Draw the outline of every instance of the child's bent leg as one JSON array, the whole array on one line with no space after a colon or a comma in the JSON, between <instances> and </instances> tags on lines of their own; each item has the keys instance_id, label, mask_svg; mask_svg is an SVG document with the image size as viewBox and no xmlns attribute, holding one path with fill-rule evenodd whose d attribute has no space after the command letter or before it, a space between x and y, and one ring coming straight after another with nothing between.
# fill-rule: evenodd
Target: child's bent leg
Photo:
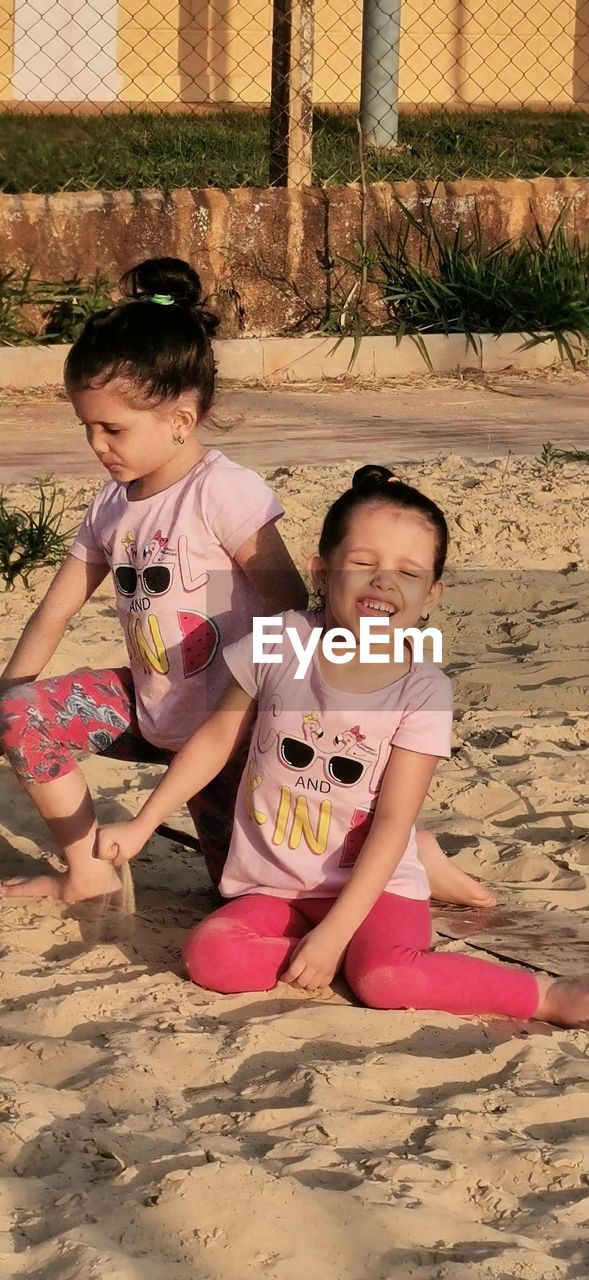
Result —
<instances>
[{"instance_id":1,"label":"child's bent leg","mask_svg":"<svg viewBox=\"0 0 589 1280\"><path fill-rule=\"evenodd\" d=\"M22 784L24 789L46 823L53 838L59 846L68 867L67 874L47 874L26 878L16 878L0 882L0 895L4 897L52 897L71 903L115 893L121 888L121 882L115 867L98 861L92 857L97 824L92 799L80 770L77 766L65 776L43 785Z\"/></svg>"},{"instance_id":2,"label":"child's bent leg","mask_svg":"<svg viewBox=\"0 0 589 1280\"><path fill-rule=\"evenodd\" d=\"M72 902L116 892L120 887L119 875L111 865L96 861L92 856L96 826L93 803L82 774L71 753L76 749L133 759L132 740L138 733L135 719L132 681L128 670L101 672L84 671L16 687L6 693L0 703L0 738L8 759L19 781L46 822L68 865L67 875L46 875L4 882L0 887L2 896L23 897L49 896Z\"/></svg>"},{"instance_id":3,"label":"child's bent leg","mask_svg":"<svg viewBox=\"0 0 589 1280\"><path fill-rule=\"evenodd\" d=\"M281 974L287 967L294 947L310 928L310 924L290 901L260 894L236 898L205 918L188 937L183 954L190 979L199 986L224 994L268 990L274 987Z\"/></svg>"},{"instance_id":4,"label":"child's bent leg","mask_svg":"<svg viewBox=\"0 0 589 1280\"><path fill-rule=\"evenodd\" d=\"M429 952L431 925L428 903L384 893L353 938L348 948L344 968L347 981L358 998L368 1007L388 1009L412 1008L443 1011L459 1015L496 1014L525 1020L540 1015L541 992L538 980L529 973L466 955Z\"/></svg>"},{"instance_id":5,"label":"child's bent leg","mask_svg":"<svg viewBox=\"0 0 589 1280\"><path fill-rule=\"evenodd\" d=\"M496 899L492 892L469 875L458 868L444 853L433 833L425 830L417 830L416 839L418 856L426 872L432 897L440 902L488 908L496 905Z\"/></svg>"}]
</instances>

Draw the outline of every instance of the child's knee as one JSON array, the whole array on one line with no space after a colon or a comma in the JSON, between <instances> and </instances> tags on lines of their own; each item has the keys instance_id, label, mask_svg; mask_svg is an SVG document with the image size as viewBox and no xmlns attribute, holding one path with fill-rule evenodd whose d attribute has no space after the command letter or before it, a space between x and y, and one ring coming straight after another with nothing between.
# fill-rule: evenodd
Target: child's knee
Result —
<instances>
[{"instance_id":1,"label":"child's knee","mask_svg":"<svg viewBox=\"0 0 589 1280\"><path fill-rule=\"evenodd\" d=\"M406 966L396 963L393 957L381 957L367 958L355 963L353 957L345 963L344 972L347 983L355 996L365 1007L377 1009L404 1009L408 1007L408 971Z\"/></svg>"},{"instance_id":2,"label":"child's knee","mask_svg":"<svg viewBox=\"0 0 589 1280\"><path fill-rule=\"evenodd\" d=\"M187 972L192 982L206 989L227 994L243 988L234 985L237 978L236 967L240 972L243 965L239 962L240 940L235 933L242 933L232 920L223 919L220 915L214 913L199 924L190 935L184 947L183 956Z\"/></svg>"}]
</instances>

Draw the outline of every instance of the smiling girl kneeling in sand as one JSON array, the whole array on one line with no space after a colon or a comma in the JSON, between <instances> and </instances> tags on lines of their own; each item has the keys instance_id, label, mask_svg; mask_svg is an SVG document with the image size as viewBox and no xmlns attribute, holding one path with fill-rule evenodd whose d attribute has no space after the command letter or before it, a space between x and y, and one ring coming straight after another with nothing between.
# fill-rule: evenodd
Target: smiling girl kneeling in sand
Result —
<instances>
[{"instance_id":1,"label":"smiling girl kneeling in sand","mask_svg":"<svg viewBox=\"0 0 589 1280\"><path fill-rule=\"evenodd\" d=\"M98 831L96 855L107 861L124 861L137 854L160 822L219 771L254 723L248 759L239 789L232 840L220 888L228 902L196 926L185 946L185 961L192 981L220 993L268 990L280 979L307 989L325 988L341 968L354 994L366 1006L385 1009L418 1008L461 1014L497 1014L581 1026L589 1017L589 985L557 981L465 955L432 953L428 880L416 853L415 824L439 760L450 756L452 701L450 681L433 663L416 663L410 644L395 662L393 628L414 628L440 599L448 536L445 518L434 502L379 467L363 467L327 514L314 563L315 582L325 595L323 615L289 612L282 625L296 628L303 645L319 620L325 629L344 628L359 639L361 617L390 616L389 660L383 664L332 663L319 646L304 679L293 678L298 660L292 648L275 644L283 659L254 664L251 635L230 646L223 654L233 678L218 708L178 754L165 777L134 820Z\"/></svg>"}]
</instances>

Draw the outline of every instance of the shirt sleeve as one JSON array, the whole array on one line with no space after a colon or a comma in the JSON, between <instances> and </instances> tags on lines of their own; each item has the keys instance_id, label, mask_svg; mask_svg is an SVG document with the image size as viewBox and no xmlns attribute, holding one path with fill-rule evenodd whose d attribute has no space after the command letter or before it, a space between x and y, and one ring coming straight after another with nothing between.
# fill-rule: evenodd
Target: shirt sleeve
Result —
<instances>
[{"instance_id":1,"label":"shirt sleeve","mask_svg":"<svg viewBox=\"0 0 589 1280\"><path fill-rule=\"evenodd\" d=\"M276 689L276 683L280 681L284 658L283 649L284 634L287 624L297 616L292 610L284 614L265 619L265 625L257 637L258 653L254 661L254 632L250 633L237 642L223 648L223 657L231 673L247 694L256 700L269 694Z\"/></svg>"},{"instance_id":2,"label":"shirt sleeve","mask_svg":"<svg viewBox=\"0 0 589 1280\"><path fill-rule=\"evenodd\" d=\"M99 513L101 509L101 494L99 494L88 509L69 551L74 557L88 563L108 565L108 559L105 553L100 534L100 524Z\"/></svg>"},{"instance_id":3,"label":"shirt sleeve","mask_svg":"<svg viewBox=\"0 0 589 1280\"><path fill-rule=\"evenodd\" d=\"M228 646L223 649L223 658L232 675L238 683L252 699L257 699L259 692L259 668L253 663L253 634L251 632L240 640Z\"/></svg>"},{"instance_id":4,"label":"shirt sleeve","mask_svg":"<svg viewBox=\"0 0 589 1280\"><path fill-rule=\"evenodd\" d=\"M397 730L392 740L392 745L423 754L447 758L451 757L452 711L453 700L451 683L440 671L420 680L410 695Z\"/></svg>"},{"instance_id":5,"label":"shirt sleeve","mask_svg":"<svg viewBox=\"0 0 589 1280\"><path fill-rule=\"evenodd\" d=\"M203 517L218 541L232 558L246 540L268 523L280 519L285 511L265 481L255 472L228 462L218 464L208 478L203 495Z\"/></svg>"}]
</instances>

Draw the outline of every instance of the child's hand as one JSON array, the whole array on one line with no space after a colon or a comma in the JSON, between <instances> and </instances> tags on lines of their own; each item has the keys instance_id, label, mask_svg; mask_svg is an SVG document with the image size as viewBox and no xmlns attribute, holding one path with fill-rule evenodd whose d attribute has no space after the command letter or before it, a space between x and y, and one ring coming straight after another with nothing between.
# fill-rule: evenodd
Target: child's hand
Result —
<instances>
[{"instance_id":1,"label":"child's hand","mask_svg":"<svg viewBox=\"0 0 589 1280\"><path fill-rule=\"evenodd\" d=\"M145 835L138 832L135 822L131 820L122 823L110 825L98 829L93 852L95 858L113 863L118 866L128 861L139 853L146 842Z\"/></svg>"},{"instance_id":2,"label":"child's hand","mask_svg":"<svg viewBox=\"0 0 589 1280\"><path fill-rule=\"evenodd\" d=\"M341 964L346 949L337 938L320 924L310 931L300 942L294 952L287 970L282 976L282 980L309 990L319 989L329 986Z\"/></svg>"}]
</instances>

